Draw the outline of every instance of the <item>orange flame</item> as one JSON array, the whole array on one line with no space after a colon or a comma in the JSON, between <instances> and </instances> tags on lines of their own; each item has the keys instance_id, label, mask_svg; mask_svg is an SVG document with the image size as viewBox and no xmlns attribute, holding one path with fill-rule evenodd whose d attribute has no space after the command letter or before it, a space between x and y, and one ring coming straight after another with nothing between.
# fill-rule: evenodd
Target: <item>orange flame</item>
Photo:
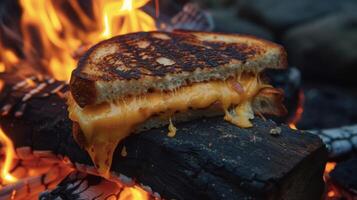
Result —
<instances>
[{"instance_id":1,"label":"orange flame","mask_svg":"<svg viewBox=\"0 0 357 200\"><path fill-rule=\"evenodd\" d=\"M335 162L328 162L325 167L325 173L329 173L335 168L336 164Z\"/></svg>"},{"instance_id":2,"label":"orange flame","mask_svg":"<svg viewBox=\"0 0 357 200\"><path fill-rule=\"evenodd\" d=\"M0 79L0 91L1 93L3 89L5 84L4 85L4 81Z\"/></svg>"},{"instance_id":3,"label":"orange flame","mask_svg":"<svg viewBox=\"0 0 357 200\"><path fill-rule=\"evenodd\" d=\"M11 165L15 155L13 144L12 142L3 131L0 127L0 141L2 145L2 147L5 151L5 159L3 164L2 165L0 177L1 179L1 183L6 184L10 183L18 181L17 180L17 178L11 175L10 172Z\"/></svg>"},{"instance_id":4,"label":"orange flame","mask_svg":"<svg viewBox=\"0 0 357 200\"><path fill-rule=\"evenodd\" d=\"M324 173L323 177L326 184L327 192L327 198L325 199L331 199L335 198L339 196L339 192L337 190L333 185L330 180L329 175L330 172L335 169L336 165L336 162L328 162L325 167Z\"/></svg>"},{"instance_id":5,"label":"orange flame","mask_svg":"<svg viewBox=\"0 0 357 200\"><path fill-rule=\"evenodd\" d=\"M78 56L75 56L79 49L86 48L100 41L117 35L130 33L132 32L156 30L156 25L153 18L140 9L151 0L100 0L92 1L92 14L88 14L77 1L60 1L38 0L19 0L20 4L23 10L21 21L21 25L23 44L23 50L24 60L34 66L39 66L59 80L69 81L70 75L76 64ZM13 65L18 59L16 55L11 51L0 46L2 53L0 57L0 73ZM69 14L63 9L64 5L70 8L73 13Z\"/></svg>"},{"instance_id":6,"label":"orange flame","mask_svg":"<svg viewBox=\"0 0 357 200\"><path fill-rule=\"evenodd\" d=\"M122 192L120 194L119 200L144 200L149 199L148 193L141 188L137 186L133 186L135 187L128 187L124 188Z\"/></svg>"},{"instance_id":7,"label":"orange flame","mask_svg":"<svg viewBox=\"0 0 357 200\"><path fill-rule=\"evenodd\" d=\"M5 72L6 68L6 66L16 64L18 62L18 58L17 57L11 50L3 48L0 44L0 50L2 51L0 55L0 60L3 62L0 62L0 73Z\"/></svg>"},{"instance_id":8,"label":"orange flame","mask_svg":"<svg viewBox=\"0 0 357 200\"><path fill-rule=\"evenodd\" d=\"M122 30L117 30L119 34L123 34L133 32L144 31L148 31L153 30L153 27L155 27L155 21L149 15L142 11L138 9L143 6L149 2L149 0L136 0L135 3L131 0L126 0L122 1L115 1L108 3L104 5L103 14L103 19L104 29L102 33L103 38L108 38L112 36L116 29L111 25L116 24L112 21L117 17L121 17L125 16L122 22Z\"/></svg>"},{"instance_id":9,"label":"orange flame","mask_svg":"<svg viewBox=\"0 0 357 200\"><path fill-rule=\"evenodd\" d=\"M0 73L6 71L15 65L24 62L38 69L44 70L53 75L56 79L68 81L71 73L75 66L78 58L88 47L102 40L116 35L134 32L156 30L156 25L154 19L149 15L140 9L151 0L98 0L92 1L92 11L85 10L78 1L20 0L19 2L22 8L21 24L22 50L22 54L21 58L13 51L5 47L0 44ZM15 154L12 142L0 128L0 142L2 142L5 153L5 159L0 168L1 184L8 184L17 181L17 178L10 174L11 164L15 158ZM137 186L124 189L120 199L130 200L131 199L149 199L147 192ZM0 79L0 91L3 86L3 82Z\"/></svg>"}]
</instances>

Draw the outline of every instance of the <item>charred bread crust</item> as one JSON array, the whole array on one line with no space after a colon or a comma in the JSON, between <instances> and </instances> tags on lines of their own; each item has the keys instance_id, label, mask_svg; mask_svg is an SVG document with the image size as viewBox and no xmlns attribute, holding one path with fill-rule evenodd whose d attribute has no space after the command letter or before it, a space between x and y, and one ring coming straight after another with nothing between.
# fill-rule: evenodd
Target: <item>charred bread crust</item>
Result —
<instances>
[{"instance_id":1,"label":"charred bread crust","mask_svg":"<svg viewBox=\"0 0 357 200\"><path fill-rule=\"evenodd\" d=\"M94 104L96 100L97 96L97 92L95 86L95 82L89 79L83 78L79 75L74 75L75 71L72 74L70 82L70 90L73 97L73 98L79 106L83 107L86 105Z\"/></svg>"},{"instance_id":2,"label":"charred bread crust","mask_svg":"<svg viewBox=\"0 0 357 200\"><path fill-rule=\"evenodd\" d=\"M70 84L72 94L76 102L82 107L93 104L114 100L118 98L133 95L139 95L151 91L170 91L183 86L198 82L214 80L225 80L233 76L240 71L261 71L267 68L282 69L287 66L287 60L286 53L281 46L268 41L245 35L211 33L187 31L174 31L173 33L161 32L142 32L118 36L99 43L91 48L80 60L77 67L73 72Z\"/></svg>"},{"instance_id":3,"label":"charred bread crust","mask_svg":"<svg viewBox=\"0 0 357 200\"><path fill-rule=\"evenodd\" d=\"M257 41L259 41L265 45L266 45L267 48L277 48L280 55L279 59L278 57L278 62L279 64L274 67L275 66L267 66L267 68L284 69L286 69L288 65L288 58L287 53L282 45L263 39L257 37L252 35L243 34L229 33L215 32L210 34L228 37L240 37ZM177 33L190 33L194 35L206 35L207 33L208 32L199 31L187 30L177 29L173 31Z\"/></svg>"}]
</instances>

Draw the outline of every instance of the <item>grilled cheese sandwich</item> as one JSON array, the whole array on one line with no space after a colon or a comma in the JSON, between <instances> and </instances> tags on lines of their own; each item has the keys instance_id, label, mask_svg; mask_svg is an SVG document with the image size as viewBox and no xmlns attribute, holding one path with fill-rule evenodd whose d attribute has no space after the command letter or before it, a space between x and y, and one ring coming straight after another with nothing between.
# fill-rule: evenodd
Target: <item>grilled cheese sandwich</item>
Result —
<instances>
[{"instance_id":1,"label":"grilled cheese sandwich","mask_svg":"<svg viewBox=\"0 0 357 200\"><path fill-rule=\"evenodd\" d=\"M261 71L273 63L277 65L270 68L281 68L285 63L284 53L279 46L275 46L270 43L255 39L250 39L238 36L191 32L167 33L151 32L153 33L138 33L111 39L93 47L86 56L82 58L77 69L72 73L71 90L68 100L70 119L78 124L79 131L74 131L76 140L87 150L99 172L104 176L108 175L114 151L120 141L134 132L138 132L138 128L157 115L160 121L170 124L170 131L176 130L172 127L171 118L178 113L183 113L215 107L224 115L224 119L238 126L247 128L252 126L250 121L254 116L255 111L271 111L255 100L260 99L268 105L276 104L277 109L273 112L280 114L285 111L281 103L281 92L261 80ZM154 51L149 54L137 43L142 41L146 42L146 49L150 49L150 44L154 44ZM149 67L152 62L160 62L159 68ZM185 64L185 56L197 65ZM122 57L128 56L138 62L129 62ZM177 52L177 58L171 53L179 51L189 51L183 54ZM168 36L161 39L157 36L163 35ZM180 64L178 68L172 68L175 64ZM157 50L160 46L167 51ZM176 42L184 42L183 47ZM267 66L262 66L264 58ZM191 116L182 121L190 120ZM196 50L192 52L188 47ZM145 61L145 57L152 57ZM149 125L149 129L156 125ZM214 49L215 55L210 51ZM133 51L128 53L129 48Z\"/></svg>"}]
</instances>

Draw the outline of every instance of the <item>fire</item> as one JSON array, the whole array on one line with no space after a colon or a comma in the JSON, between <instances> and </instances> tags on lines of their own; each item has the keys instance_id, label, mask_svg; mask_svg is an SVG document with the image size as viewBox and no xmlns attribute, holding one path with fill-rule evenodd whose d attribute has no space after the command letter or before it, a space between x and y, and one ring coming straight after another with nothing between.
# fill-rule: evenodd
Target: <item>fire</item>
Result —
<instances>
[{"instance_id":1,"label":"fire","mask_svg":"<svg viewBox=\"0 0 357 200\"><path fill-rule=\"evenodd\" d=\"M153 17L138 9L143 6L149 2L149 0L136 0L135 3L131 0L124 0L122 1L113 1L108 3L104 5L103 14L103 18L102 20L104 25L104 29L101 35L104 38L109 38L113 36L115 32L122 34L133 32L144 31L148 31L153 30L153 27L155 27L155 21L151 18ZM116 30L113 26L114 23L113 20L118 17L122 17L125 16L122 20L121 30Z\"/></svg>"},{"instance_id":2,"label":"fire","mask_svg":"<svg viewBox=\"0 0 357 200\"><path fill-rule=\"evenodd\" d=\"M0 82L0 91L1 93L4 86L4 83L1 79Z\"/></svg>"},{"instance_id":3,"label":"fire","mask_svg":"<svg viewBox=\"0 0 357 200\"><path fill-rule=\"evenodd\" d=\"M329 173L336 167L336 163L334 162L328 162L325 167L324 173L323 177L326 184L327 192L327 198L325 199L335 198L333 197L338 197L338 192L334 186L330 183L329 177Z\"/></svg>"},{"instance_id":4,"label":"fire","mask_svg":"<svg viewBox=\"0 0 357 200\"><path fill-rule=\"evenodd\" d=\"M133 186L135 187L127 187L122 191L120 195L119 200L144 200L149 199L148 193L141 188L137 186Z\"/></svg>"},{"instance_id":5,"label":"fire","mask_svg":"<svg viewBox=\"0 0 357 200\"><path fill-rule=\"evenodd\" d=\"M23 55L20 60L28 63L36 68L40 68L42 72L52 74L56 79L68 81L72 71L76 65L78 57L78 51L84 48L80 54L84 52L88 47L102 40L117 35L130 33L132 32L156 30L156 26L155 21L152 17L140 9L151 0L100 0L92 1L92 13L88 12L78 1L61 1L39 0L20 0L19 2L23 11L21 18L21 31ZM0 73L13 66L19 60L18 56L12 51L0 46L2 53L0 60Z\"/></svg>"},{"instance_id":6,"label":"fire","mask_svg":"<svg viewBox=\"0 0 357 200\"><path fill-rule=\"evenodd\" d=\"M325 167L325 173L329 173L335 168L336 164L335 162L328 162Z\"/></svg>"},{"instance_id":7,"label":"fire","mask_svg":"<svg viewBox=\"0 0 357 200\"><path fill-rule=\"evenodd\" d=\"M8 65L12 65L17 63L18 62L18 58L17 57L11 50L4 48L0 45L0 50L2 50L0 57L0 61L3 61L1 62L0 63L0 73L5 72L7 64Z\"/></svg>"},{"instance_id":8,"label":"fire","mask_svg":"<svg viewBox=\"0 0 357 200\"><path fill-rule=\"evenodd\" d=\"M298 103L298 107L295 113L295 114L291 120L290 119L288 124L290 128L296 130L298 129L296 125L300 120L302 116L304 109L304 103L305 99L304 92L302 91L299 92Z\"/></svg>"},{"instance_id":9,"label":"fire","mask_svg":"<svg viewBox=\"0 0 357 200\"><path fill-rule=\"evenodd\" d=\"M328 192L327 195L328 197L332 197L336 196L336 192L332 190Z\"/></svg>"},{"instance_id":10,"label":"fire","mask_svg":"<svg viewBox=\"0 0 357 200\"><path fill-rule=\"evenodd\" d=\"M118 35L141 31L149 31L156 30L156 24L154 19L142 10L142 7L146 5L150 0L99 0L91 1L91 10L81 5L80 1L23 0L19 0L19 3L22 8L22 12L20 28L21 32L17 37L22 39L20 48L23 52L16 52L12 49L0 43L0 73L4 72L19 64L25 63L42 73L47 73L53 75L56 79L61 80L69 81L70 75L76 65L78 57L90 46L102 40ZM0 128L0 141L5 153L4 161L1 165L0 170L1 184L5 185L18 181L18 179L10 174L11 165L16 156L12 142ZM148 199L148 194L144 190L137 186L133 187L128 187L124 189L120 199L130 200L131 199ZM0 93L4 83L0 79ZM84 1L86 4L90 1Z\"/></svg>"},{"instance_id":11,"label":"fire","mask_svg":"<svg viewBox=\"0 0 357 200\"><path fill-rule=\"evenodd\" d=\"M1 172L0 176L1 180L0 182L1 184L5 184L12 183L17 181L17 178L11 175L10 172L11 165L15 155L14 149L12 141L8 138L0 127L0 142L2 145L2 147L5 151L5 158L3 163L2 164Z\"/></svg>"}]
</instances>

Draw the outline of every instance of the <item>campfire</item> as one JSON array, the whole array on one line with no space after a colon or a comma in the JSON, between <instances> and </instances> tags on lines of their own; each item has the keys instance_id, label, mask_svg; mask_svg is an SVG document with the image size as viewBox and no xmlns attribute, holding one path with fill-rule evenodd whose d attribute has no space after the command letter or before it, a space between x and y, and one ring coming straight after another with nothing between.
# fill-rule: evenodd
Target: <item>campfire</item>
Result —
<instances>
[{"instance_id":1,"label":"campfire","mask_svg":"<svg viewBox=\"0 0 357 200\"><path fill-rule=\"evenodd\" d=\"M21 55L14 53L14 46L8 46L1 45L2 57L2 70L9 69L14 65L25 62L27 64L33 66L41 72L51 75L58 80L68 81L76 63L76 59L90 46L115 35L124 34L134 32L156 30L155 19L140 9L150 1L146 0L134 1L130 0L118 1L101 0L93 2L90 16L87 11L78 1L59 2L43 0L41 1L33 0L29 1L25 0L19 2L23 11L21 15L20 28L21 31L15 32L8 27L4 27L4 37L7 36L13 37L13 43L22 50Z\"/></svg>"},{"instance_id":2,"label":"campfire","mask_svg":"<svg viewBox=\"0 0 357 200\"><path fill-rule=\"evenodd\" d=\"M304 105L307 100L299 82L301 78L298 69L292 68L285 72L280 72L271 78L276 85L286 90L287 96L289 116L275 119L288 125L278 125L262 116L255 121L253 129L234 129L218 123L215 119L202 119L197 126L193 124L178 125L178 129L183 131L185 136L169 138L152 131L144 135L131 136L117 147L115 154L118 158L113 160L111 175L105 178L96 173L89 157L77 144L71 136L72 122L68 119L66 95L71 74L81 56L94 44L117 35L158 30L169 31L180 28L203 31L210 31L214 28L211 16L195 4L189 3L181 6L178 12L169 15L160 13L161 3L157 0L120 0L76 1L20 0L7 3L18 12L4 14L12 17L15 22L1 21L0 38L0 125L0 199L75 199L106 199L137 200L175 198L181 199L207 197L207 199L241 197L261 197L294 199L294 195L302 192L316 197L324 193L324 199L353 198L353 192L348 191L336 182L332 173L341 158L351 152L338 145L342 140L355 138L355 128L343 127L343 130L351 130L346 138L329 139L329 134L341 132L342 128L310 130L315 136L299 130L299 122L303 117ZM217 155L208 150L214 147L235 145L237 143L243 144L244 148L237 150L238 158L223 157L232 152L222 149L222 157L210 158ZM224 134L204 146L203 132L210 131ZM185 138L197 129L200 138ZM220 143L222 138L230 138L229 142ZM311 179L310 183L304 182L304 177ZM280 158L286 159L285 163L279 162ZM205 189L212 190L203 195ZM154 156L148 159L146 153ZM328 159L325 147L328 146ZM233 132L239 132L239 136L234 135ZM243 170L237 172L236 166ZM262 146L263 152L257 150ZM212 127L207 127L202 124L208 124ZM243 189L237 189L239 184ZM184 145L181 149L178 144ZM249 170L242 166L247 165Z\"/></svg>"},{"instance_id":3,"label":"campfire","mask_svg":"<svg viewBox=\"0 0 357 200\"><path fill-rule=\"evenodd\" d=\"M77 1L64 2L43 0L39 1L35 0L31 1L24 0L18 2L22 10L18 32L3 24L2 40L7 37L11 39L11 44L0 43L1 57L0 72L7 72L19 68L28 68L35 71L36 75L41 76L45 74L58 80L69 81L70 75L76 64L78 57L90 46L102 40L118 35L134 32L156 30L155 19L140 9L150 2L148 0L134 1L135 0L113 1L109 0L93 1L89 10ZM37 185L37 179L44 176L49 177L50 181L48 187L52 188L62 180L72 169L64 163L50 164L46 166L18 166L20 161L14 150L13 143L0 128L1 154L2 161L1 168L1 189L10 188L11 192L10 199L26 199L30 197L36 199L43 186ZM149 195L138 186L124 188L118 187L110 188L112 194L118 194L114 199L149 199ZM36 84L34 79L28 77L23 83L27 87L33 88ZM52 92L61 95L61 88L57 87ZM35 191L21 192L25 186ZM43 85L38 85L33 93L42 89ZM4 87L1 79L0 91ZM20 47L20 52L15 50ZM1 199L7 197L1 195ZM35 162L37 160L29 160ZM50 176L58 176L53 178Z\"/></svg>"}]
</instances>

